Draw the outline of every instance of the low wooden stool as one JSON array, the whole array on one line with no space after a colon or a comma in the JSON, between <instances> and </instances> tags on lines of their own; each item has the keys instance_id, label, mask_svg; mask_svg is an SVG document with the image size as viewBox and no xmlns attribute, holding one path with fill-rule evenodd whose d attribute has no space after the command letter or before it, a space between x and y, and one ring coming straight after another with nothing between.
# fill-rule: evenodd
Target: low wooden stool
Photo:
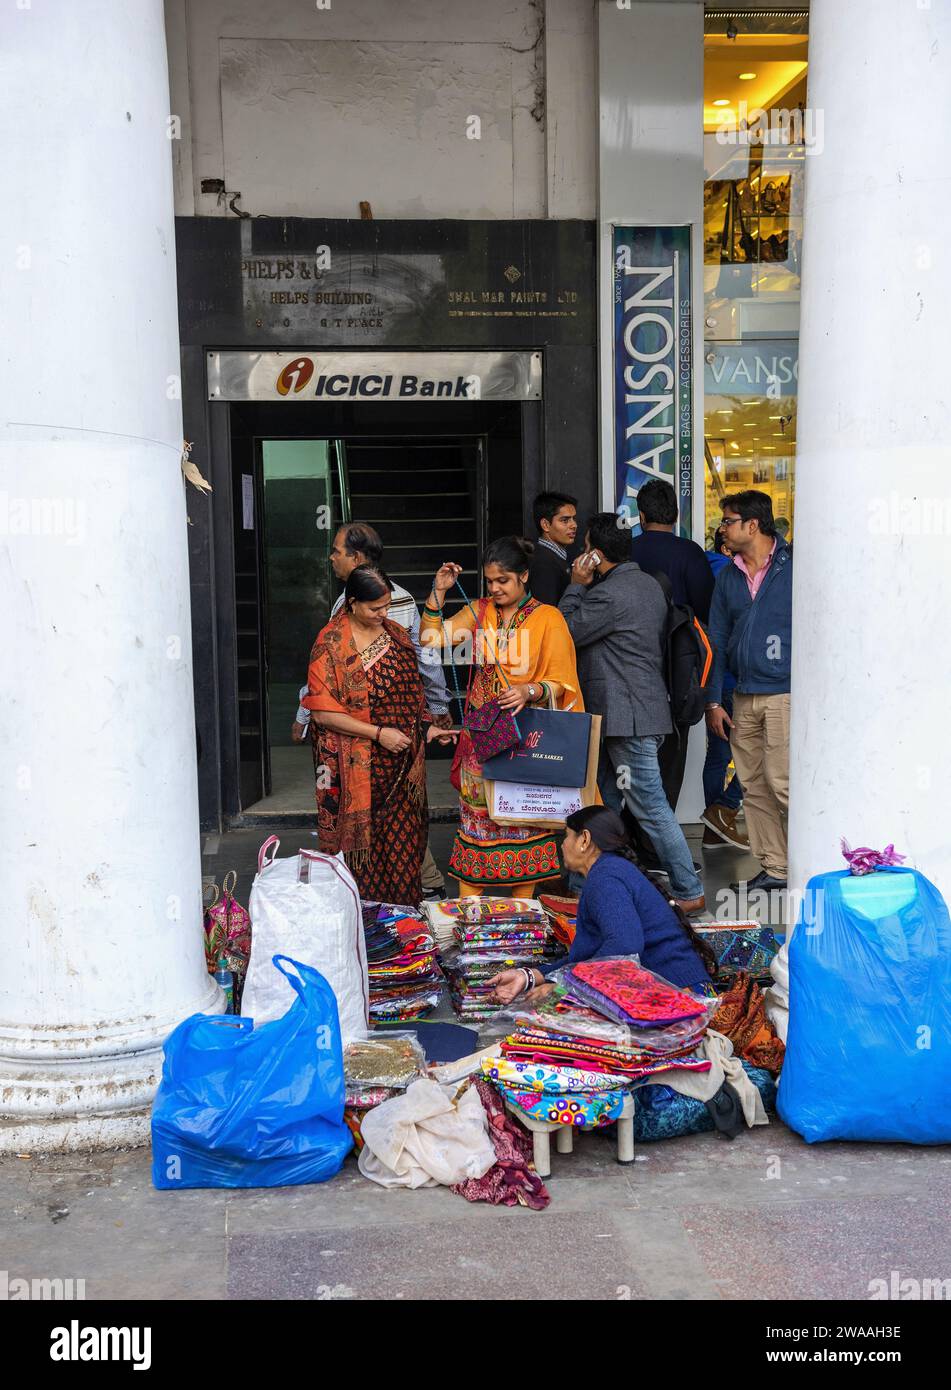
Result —
<instances>
[{"instance_id":1,"label":"low wooden stool","mask_svg":"<svg viewBox=\"0 0 951 1390\"><path fill-rule=\"evenodd\" d=\"M557 1152L566 1154L573 1152L574 1126L553 1122L540 1121L528 1115L511 1101L505 1100L506 1109L533 1135L533 1161L537 1174L543 1178L550 1176L550 1138L554 1130ZM629 1091L625 1096L621 1112L616 1121L617 1135L617 1162L624 1164L634 1162L634 1146L633 1119L635 1108L634 1095Z\"/></svg>"}]
</instances>

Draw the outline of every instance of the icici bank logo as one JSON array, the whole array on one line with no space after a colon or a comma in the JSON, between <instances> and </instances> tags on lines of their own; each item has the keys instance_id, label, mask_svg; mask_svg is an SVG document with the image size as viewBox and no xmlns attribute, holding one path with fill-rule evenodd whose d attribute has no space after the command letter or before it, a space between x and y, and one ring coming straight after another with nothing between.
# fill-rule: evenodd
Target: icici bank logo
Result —
<instances>
[{"instance_id":1,"label":"icici bank logo","mask_svg":"<svg viewBox=\"0 0 951 1390\"><path fill-rule=\"evenodd\" d=\"M301 357L285 365L278 377L276 383L276 388L279 394L286 397L291 391L298 393L304 389L314 374L314 363L309 357Z\"/></svg>"}]
</instances>

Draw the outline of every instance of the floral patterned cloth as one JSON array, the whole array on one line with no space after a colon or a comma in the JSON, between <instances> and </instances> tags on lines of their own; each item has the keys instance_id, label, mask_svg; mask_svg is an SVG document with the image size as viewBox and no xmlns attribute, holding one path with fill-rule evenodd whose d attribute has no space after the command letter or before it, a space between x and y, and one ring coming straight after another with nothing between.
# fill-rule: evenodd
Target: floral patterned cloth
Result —
<instances>
[{"instance_id":1,"label":"floral patterned cloth","mask_svg":"<svg viewBox=\"0 0 951 1390\"><path fill-rule=\"evenodd\" d=\"M520 1089L548 1095L564 1095L590 1091L604 1091L626 1087L628 1079L616 1075L572 1068L547 1066L542 1064L519 1062L505 1057L497 1058L484 1058L482 1065L483 1074L491 1081L498 1082Z\"/></svg>"},{"instance_id":2,"label":"floral patterned cloth","mask_svg":"<svg viewBox=\"0 0 951 1390\"><path fill-rule=\"evenodd\" d=\"M524 1091L499 1083L499 1092L532 1119L543 1122L569 1125L581 1128L597 1128L612 1122L618 1118L623 1107L626 1092L622 1090L584 1093L567 1096L540 1095L533 1091Z\"/></svg>"}]
</instances>

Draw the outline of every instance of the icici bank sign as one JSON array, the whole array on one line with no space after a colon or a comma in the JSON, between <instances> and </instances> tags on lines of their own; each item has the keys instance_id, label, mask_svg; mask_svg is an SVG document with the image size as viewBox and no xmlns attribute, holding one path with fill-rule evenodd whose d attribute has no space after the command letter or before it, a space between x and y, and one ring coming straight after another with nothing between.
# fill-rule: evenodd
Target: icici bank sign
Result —
<instances>
[{"instance_id":1,"label":"icici bank sign","mask_svg":"<svg viewBox=\"0 0 951 1390\"><path fill-rule=\"evenodd\" d=\"M323 353L306 351L294 353L237 351L208 353L208 395L211 400L337 401L356 398L361 401L494 400L525 400L542 398L542 358L540 352L369 352Z\"/></svg>"}]
</instances>

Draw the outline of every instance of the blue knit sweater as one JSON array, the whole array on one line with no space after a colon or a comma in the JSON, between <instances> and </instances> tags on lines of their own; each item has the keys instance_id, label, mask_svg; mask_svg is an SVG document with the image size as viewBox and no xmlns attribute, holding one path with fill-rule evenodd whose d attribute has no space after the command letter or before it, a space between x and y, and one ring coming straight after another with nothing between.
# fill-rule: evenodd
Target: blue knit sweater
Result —
<instances>
[{"instance_id":1,"label":"blue knit sweater","mask_svg":"<svg viewBox=\"0 0 951 1390\"><path fill-rule=\"evenodd\" d=\"M579 901L576 934L568 956L568 963L618 956L638 955L642 965L676 986L690 988L707 982L709 977L704 964L672 909L655 887L632 863L616 854L603 853L589 871ZM562 960L542 968L546 975L566 962Z\"/></svg>"}]
</instances>

